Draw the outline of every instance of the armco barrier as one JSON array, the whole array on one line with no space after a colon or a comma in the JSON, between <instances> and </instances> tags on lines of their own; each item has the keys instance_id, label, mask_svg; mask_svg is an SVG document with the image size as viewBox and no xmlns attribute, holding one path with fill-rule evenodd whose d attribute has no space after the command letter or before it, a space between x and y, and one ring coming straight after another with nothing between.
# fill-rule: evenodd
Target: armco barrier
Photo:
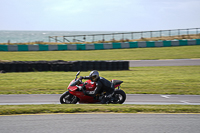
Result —
<instances>
[{"instance_id":1,"label":"armco barrier","mask_svg":"<svg viewBox=\"0 0 200 133\"><path fill-rule=\"evenodd\" d=\"M162 47L179 46L196 45L200 45L200 39L193 39L191 40L182 40L156 41L149 41L135 42L131 42L113 43L109 43L91 44L72 44L54 45L43 45L39 44L31 45L0 45L0 51L49 51L68 50L93 50L108 49L112 49L131 48L137 48L156 47Z\"/></svg>"},{"instance_id":2,"label":"armco barrier","mask_svg":"<svg viewBox=\"0 0 200 133\"><path fill-rule=\"evenodd\" d=\"M42 71L80 71L99 70L129 70L129 62L127 61L68 61L70 62L66 61L59 60L55 61L22 61L4 62L0 62L0 71L11 72L25 72Z\"/></svg>"}]
</instances>

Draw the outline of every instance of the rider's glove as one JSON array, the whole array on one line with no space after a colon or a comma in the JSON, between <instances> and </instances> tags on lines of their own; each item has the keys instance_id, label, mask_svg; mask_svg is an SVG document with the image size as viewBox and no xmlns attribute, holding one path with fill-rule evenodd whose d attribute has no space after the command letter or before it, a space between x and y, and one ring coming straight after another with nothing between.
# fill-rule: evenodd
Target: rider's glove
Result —
<instances>
[{"instance_id":1,"label":"rider's glove","mask_svg":"<svg viewBox=\"0 0 200 133\"><path fill-rule=\"evenodd\" d=\"M78 78L81 80L84 78L81 76Z\"/></svg>"}]
</instances>

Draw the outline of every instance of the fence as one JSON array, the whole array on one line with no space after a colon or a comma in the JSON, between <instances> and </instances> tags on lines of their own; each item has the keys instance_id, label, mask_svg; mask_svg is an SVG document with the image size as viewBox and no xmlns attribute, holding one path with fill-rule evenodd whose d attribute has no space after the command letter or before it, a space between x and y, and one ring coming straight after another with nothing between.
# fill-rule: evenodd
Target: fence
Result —
<instances>
[{"instance_id":1,"label":"fence","mask_svg":"<svg viewBox=\"0 0 200 133\"><path fill-rule=\"evenodd\" d=\"M120 40L124 41L125 40L130 40L144 38L160 37L167 36L178 36L185 35L196 34L196 35L200 33L200 28L188 28L186 29L178 29L166 30L148 31L132 32L128 32L118 33L118 32L107 34L97 34L83 35L79 35L61 36L49 36L49 41L50 43L53 39L54 42L94 42L99 41L103 42L107 41Z\"/></svg>"}]
</instances>

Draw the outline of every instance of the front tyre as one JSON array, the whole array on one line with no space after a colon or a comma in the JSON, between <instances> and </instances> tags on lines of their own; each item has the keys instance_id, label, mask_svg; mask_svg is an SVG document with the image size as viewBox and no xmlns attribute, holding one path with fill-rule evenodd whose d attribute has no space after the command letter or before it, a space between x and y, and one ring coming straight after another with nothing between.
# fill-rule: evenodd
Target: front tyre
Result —
<instances>
[{"instance_id":1,"label":"front tyre","mask_svg":"<svg viewBox=\"0 0 200 133\"><path fill-rule=\"evenodd\" d=\"M122 90L115 90L113 97L114 98L113 103L116 104L123 104L126 99L126 95L124 91Z\"/></svg>"},{"instance_id":2,"label":"front tyre","mask_svg":"<svg viewBox=\"0 0 200 133\"><path fill-rule=\"evenodd\" d=\"M78 98L75 96L71 94L67 91L68 92L63 93L60 98L60 103L63 104L76 104L78 102Z\"/></svg>"}]
</instances>

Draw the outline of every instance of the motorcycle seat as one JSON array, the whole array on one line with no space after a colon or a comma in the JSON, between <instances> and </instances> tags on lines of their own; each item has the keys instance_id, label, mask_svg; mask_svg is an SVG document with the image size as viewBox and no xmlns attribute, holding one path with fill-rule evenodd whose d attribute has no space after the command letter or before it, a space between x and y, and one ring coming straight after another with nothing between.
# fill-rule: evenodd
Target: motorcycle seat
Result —
<instances>
[{"instance_id":1,"label":"motorcycle seat","mask_svg":"<svg viewBox=\"0 0 200 133\"><path fill-rule=\"evenodd\" d=\"M115 86L116 85L123 83L123 81L117 80L112 80L112 82Z\"/></svg>"}]
</instances>

